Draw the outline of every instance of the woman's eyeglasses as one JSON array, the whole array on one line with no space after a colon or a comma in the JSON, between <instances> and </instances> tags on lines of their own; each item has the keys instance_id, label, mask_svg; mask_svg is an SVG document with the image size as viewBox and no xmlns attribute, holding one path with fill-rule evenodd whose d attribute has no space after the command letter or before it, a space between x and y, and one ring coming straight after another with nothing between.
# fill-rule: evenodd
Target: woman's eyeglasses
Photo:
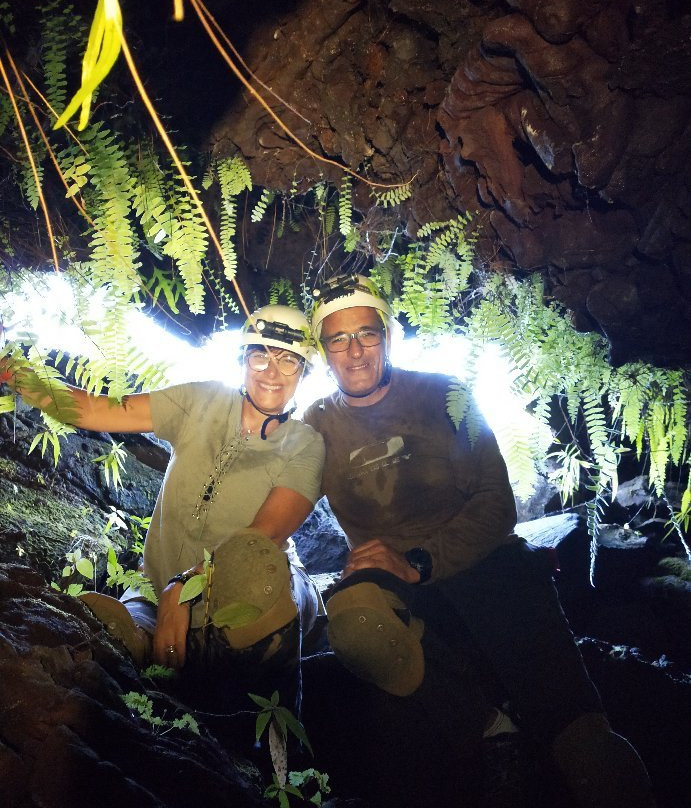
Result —
<instances>
[{"instance_id":1,"label":"woman's eyeglasses","mask_svg":"<svg viewBox=\"0 0 691 808\"><path fill-rule=\"evenodd\" d=\"M277 356L264 351L255 350L246 355L247 364L253 370L259 372L266 370L271 362L275 362L280 372L286 376L293 376L304 366L304 360L288 353Z\"/></svg>"},{"instance_id":2,"label":"woman's eyeglasses","mask_svg":"<svg viewBox=\"0 0 691 808\"><path fill-rule=\"evenodd\" d=\"M329 353L343 352L349 349L352 339L356 339L362 347L373 347L381 343L383 334L383 330L374 328L362 328L356 332L348 333L338 333L334 335L322 338L321 343Z\"/></svg>"}]
</instances>

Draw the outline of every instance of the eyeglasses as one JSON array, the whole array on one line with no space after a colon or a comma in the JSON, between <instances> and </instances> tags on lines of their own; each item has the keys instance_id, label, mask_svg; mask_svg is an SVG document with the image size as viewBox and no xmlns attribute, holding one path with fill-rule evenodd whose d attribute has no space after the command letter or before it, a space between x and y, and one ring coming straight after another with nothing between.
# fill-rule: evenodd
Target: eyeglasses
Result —
<instances>
[{"instance_id":1,"label":"eyeglasses","mask_svg":"<svg viewBox=\"0 0 691 808\"><path fill-rule=\"evenodd\" d=\"M325 337L320 340L325 349L330 353L343 352L349 349L351 344L352 339L356 339L361 347L372 347L381 343L383 334L383 329L369 328L362 328L356 332L348 333L339 333L331 336Z\"/></svg>"},{"instance_id":2,"label":"eyeglasses","mask_svg":"<svg viewBox=\"0 0 691 808\"><path fill-rule=\"evenodd\" d=\"M262 351L252 351L246 355L247 364L254 371L261 372L266 370L271 362L275 362L280 372L285 376L292 376L296 374L304 364L304 360L293 355L286 353L278 356Z\"/></svg>"}]
</instances>

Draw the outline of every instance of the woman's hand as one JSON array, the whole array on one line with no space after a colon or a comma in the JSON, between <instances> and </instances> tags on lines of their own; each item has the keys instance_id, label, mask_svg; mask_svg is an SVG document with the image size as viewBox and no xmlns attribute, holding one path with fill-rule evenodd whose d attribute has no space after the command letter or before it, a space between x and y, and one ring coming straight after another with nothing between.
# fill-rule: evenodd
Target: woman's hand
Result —
<instances>
[{"instance_id":1,"label":"woman's hand","mask_svg":"<svg viewBox=\"0 0 691 808\"><path fill-rule=\"evenodd\" d=\"M420 580L420 573L411 566L403 554L389 547L380 540L373 539L353 549L350 553L343 574L344 578L356 570L375 568L385 570L408 583L414 584Z\"/></svg>"},{"instance_id":2,"label":"woman's hand","mask_svg":"<svg viewBox=\"0 0 691 808\"><path fill-rule=\"evenodd\" d=\"M177 669L184 667L186 655L186 639L190 623L191 608L189 602L179 604L179 599L183 584L179 582L175 582L166 586L161 595L159 601L156 626L153 642L153 653L154 661L158 664Z\"/></svg>"}]
</instances>

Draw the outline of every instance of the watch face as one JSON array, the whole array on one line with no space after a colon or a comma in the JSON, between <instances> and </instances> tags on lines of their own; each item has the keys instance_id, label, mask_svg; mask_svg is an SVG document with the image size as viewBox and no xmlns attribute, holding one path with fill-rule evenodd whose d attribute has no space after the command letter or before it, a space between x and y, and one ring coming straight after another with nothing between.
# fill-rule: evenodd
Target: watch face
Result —
<instances>
[{"instance_id":1,"label":"watch face","mask_svg":"<svg viewBox=\"0 0 691 808\"><path fill-rule=\"evenodd\" d=\"M405 553L406 559L411 566L419 572L420 576L420 583L427 581L430 578L432 570L432 558L428 551L421 548L412 548Z\"/></svg>"}]
</instances>

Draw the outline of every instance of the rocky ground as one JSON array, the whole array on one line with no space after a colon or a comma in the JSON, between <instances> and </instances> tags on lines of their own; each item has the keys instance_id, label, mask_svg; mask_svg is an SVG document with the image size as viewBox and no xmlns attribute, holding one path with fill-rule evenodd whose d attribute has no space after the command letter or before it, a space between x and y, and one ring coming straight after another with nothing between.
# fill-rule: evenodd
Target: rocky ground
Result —
<instances>
[{"instance_id":1,"label":"rocky ground","mask_svg":"<svg viewBox=\"0 0 691 808\"><path fill-rule=\"evenodd\" d=\"M0 417L0 777L4 804L18 808L111 805L182 807L202 798L220 805L263 805L262 790L271 777L267 745L254 743L255 704L228 684L220 696L197 692L194 698L173 682L145 677L77 599L48 587L46 581L59 581L65 553L78 547L99 548L113 508L124 518L149 514L160 475L133 454L161 467L162 449L139 438L129 443L127 484L117 492L105 486L100 469L90 461L111 447L108 436L71 435L55 470L51 457L25 453L37 426L29 413ZM677 545L619 529L607 531L596 553L591 587L589 543L581 517L564 513L521 525L522 535L556 553L560 570L556 575L564 606L578 637L587 667L601 692L614 727L636 744L650 771L660 808L680 808L690 794L688 717L691 705L691 601L687 567ZM548 763L519 736L482 750L471 738L478 708L471 682L461 678L452 702L432 706L423 694L403 701L354 680L319 641L313 641L300 676L278 684L287 705L302 695L302 717L315 752L314 759L303 749L289 748L289 769L300 770L313 766L331 775L333 805L427 808L432 805L501 808L568 806ZM311 516L297 541L310 571L324 574L339 570L345 546L324 504ZM122 695L140 693L140 709L127 707ZM270 696L271 684L257 682L256 692ZM197 720L199 735L189 729L189 716Z\"/></svg>"}]
</instances>

